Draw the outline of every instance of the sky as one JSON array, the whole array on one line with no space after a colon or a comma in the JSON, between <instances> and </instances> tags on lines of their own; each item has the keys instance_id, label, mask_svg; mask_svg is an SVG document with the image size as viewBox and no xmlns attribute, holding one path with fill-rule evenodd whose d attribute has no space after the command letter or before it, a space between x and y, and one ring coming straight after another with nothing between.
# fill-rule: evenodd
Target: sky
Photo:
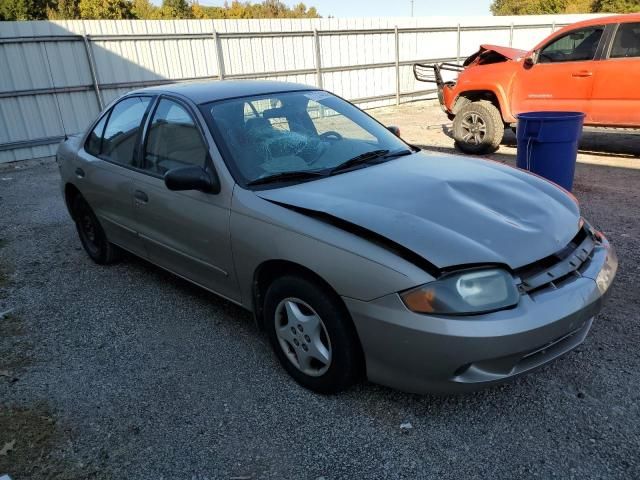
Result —
<instances>
[{"instance_id":1,"label":"sky","mask_svg":"<svg viewBox=\"0 0 640 480\"><path fill-rule=\"evenodd\" d=\"M308 6L315 6L322 17L360 17L411 16L411 0L283 0L286 5L293 5L302 2ZM414 16L425 16L490 15L489 6L492 0L414 0ZM199 0L202 5L223 5L224 0ZM258 0L252 1L257 4Z\"/></svg>"}]
</instances>

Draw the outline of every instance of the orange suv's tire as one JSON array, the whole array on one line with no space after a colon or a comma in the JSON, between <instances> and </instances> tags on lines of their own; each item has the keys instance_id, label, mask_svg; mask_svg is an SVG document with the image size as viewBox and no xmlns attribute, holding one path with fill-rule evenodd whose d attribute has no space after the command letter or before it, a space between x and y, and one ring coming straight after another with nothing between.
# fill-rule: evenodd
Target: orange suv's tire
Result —
<instances>
[{"instance_id":1,"label":"orange suv's tire","mask_svg":"<svg viewBox=\"0 0 640 480\"><path fill-rule=\"evenodd\" d=\"M504 136L504 125L500 111L491 102L484 100L469 103L463 107L456 115L453 122L453 135L457 146L461 151L471 154L484 154L496 152Z\"/></svg>"}]
</instances>

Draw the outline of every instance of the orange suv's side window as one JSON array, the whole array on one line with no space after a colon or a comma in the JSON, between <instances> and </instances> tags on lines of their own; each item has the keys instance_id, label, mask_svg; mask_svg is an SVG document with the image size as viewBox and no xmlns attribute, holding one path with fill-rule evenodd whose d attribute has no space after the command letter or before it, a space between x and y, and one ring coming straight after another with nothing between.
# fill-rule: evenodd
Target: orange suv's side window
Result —
<instances>
[{"instance_id":1,"label":"orange suv's side window","mask_svg":"<svg viewBox=\"0 0 640 480\"><path fill-rule=\"evenodd\" d=\"M604 26L594 26L572 31L555 40L540 51L538 62L543 63L569 62L576 61L587 61L593 59L604 30Z\"/></svg>"},{"instance_id":2,"label":"orange suv's side window","mask_svg":"<svg viewBox=\"0 0 640 480\"><path fill-rule=\"evenodd\" d=\"M620 25L616 33L609 58L619 58L640 57L640 23L627 23Z\"/></svg>"}]
</instances>

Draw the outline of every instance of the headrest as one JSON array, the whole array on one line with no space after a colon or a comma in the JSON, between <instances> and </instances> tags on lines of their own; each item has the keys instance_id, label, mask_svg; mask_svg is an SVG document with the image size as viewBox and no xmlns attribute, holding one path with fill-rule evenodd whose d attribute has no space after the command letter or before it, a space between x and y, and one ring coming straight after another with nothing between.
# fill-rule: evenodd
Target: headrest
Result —
<instances>
[{"instance_id":1,"label":"headrest","mask_svg":"<svg viewBox=\"0 0 640 480\"><path fill-rule=\"evenodd\" d=\"M622 32L621 37L620 43L622 48L640 48L640 38L633 29L629 28L624 28Z\"/></svg>"}]
</instances>

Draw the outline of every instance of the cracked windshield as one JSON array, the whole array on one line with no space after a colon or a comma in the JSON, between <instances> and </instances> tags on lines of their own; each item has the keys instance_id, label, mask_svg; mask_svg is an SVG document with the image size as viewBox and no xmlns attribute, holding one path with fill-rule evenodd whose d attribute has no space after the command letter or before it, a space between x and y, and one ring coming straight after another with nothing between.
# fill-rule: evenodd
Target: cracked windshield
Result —
<instances>
[{"instance_id":1,"label":"cracked windshield","mask_svg":"<svg viewBox=\"0 0 640 480\"><path fill-rule=\"evenodd\" d=\"M267 183L262 180L289 178L295 176L322 176L337 173L341 168L369 164L398 156L412 153L409 147L386 128L347 102L324 91L304 91L243 98L209 104L205 108L205 113L213 119L214 134L231 169L248 184Z\"/></svg>"}]
</instances>

